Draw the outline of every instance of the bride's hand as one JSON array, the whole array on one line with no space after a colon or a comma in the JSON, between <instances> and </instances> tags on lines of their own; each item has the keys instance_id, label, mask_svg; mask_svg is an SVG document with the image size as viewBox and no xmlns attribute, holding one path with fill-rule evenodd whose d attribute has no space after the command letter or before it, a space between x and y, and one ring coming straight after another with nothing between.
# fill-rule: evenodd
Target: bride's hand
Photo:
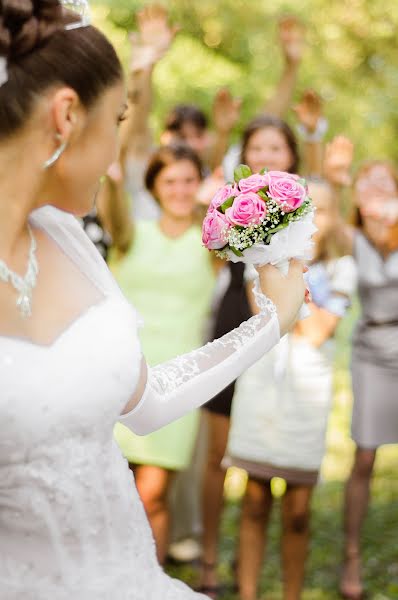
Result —
<instances>
[{"instance_id":1,"label":"bride's hand","mask_svg":"<svg viewBox=\"0 0 398 600\"><path fill-rule=\"evenodd\" d=\"M287 276L283 275L275 266L267 265L256 268L259 274L260 284L263 293L274 303L276 307L282 336L291 330L297 318L300 309L307 296L307 290L303 275L307 269L302 261L292 260L291 259Z\"/></svg>"}]
</instances>

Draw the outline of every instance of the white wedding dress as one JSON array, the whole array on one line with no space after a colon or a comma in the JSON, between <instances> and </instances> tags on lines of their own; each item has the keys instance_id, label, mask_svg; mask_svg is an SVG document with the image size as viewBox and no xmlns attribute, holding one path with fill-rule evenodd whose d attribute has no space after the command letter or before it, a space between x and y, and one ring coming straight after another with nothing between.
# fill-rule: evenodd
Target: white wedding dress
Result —
<instances>
[{"instance_id":1,"label":"white wedding dress","mask_svg":"<svg viewBox=\"0 0 398 600\"><path fill-rule=\"evenodd\" d=\"M112 437L113 426L132 397L139 378L141 354L137 330L138 320L136 312L124 299L102 260L73 217L48 207L32 214L32 223L43 230L79 268L101 293L102 301L80 315L49 347L23 340L0 335L0 600L198 600L204 597L165 575L157 562L153 537L130 471ZM123 422L137 433L144 434L162 426L208 400L279 341L278 320L271 304L263 296L261 313L221 340L149 371L146 390L136 409L123 417Z\"/></svg>"}]
</instances>

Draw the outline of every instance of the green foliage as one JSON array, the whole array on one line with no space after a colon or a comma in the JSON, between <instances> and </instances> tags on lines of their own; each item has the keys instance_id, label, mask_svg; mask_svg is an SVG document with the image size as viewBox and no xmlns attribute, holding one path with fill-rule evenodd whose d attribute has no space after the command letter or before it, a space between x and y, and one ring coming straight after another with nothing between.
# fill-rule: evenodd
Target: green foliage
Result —
<instances>
[{"instance_id":1,"label":"green foliage","mask_svg":"<svg viewBox=\"0 0 398 600\"><path fill-rule=\"evenodd\" d=\"M234 179L237 184L242 179L244 179L249 177L253 174L251 170L247 165L241 164L239 166L235 168L234 173Z\"/></svg>"},{"instance_id":2,"label":"green foliage","mask_svg":"<svg viewBox=\"0 0 398 600\"><path fill-rule=\"evenodd\" d=\"M220 205L219 209L224 215L226 211L226 210L232 206L234 201L234 197L229 197L224 203Z\"/></svg>"},{"instance_id":3,"label":"green foliage","mask_svg":"<svg viewBox=\"0 0 398 600\"><path fill-rule=\"evenodd\" d=\"M295 13L307 24L308 47L300 73L298 93L309 86L320 92L326 102L326 112L330 122L330 135L341 132L350 135L356 143L358 158L385 156L398 159L398 146L394 143L398 124L398 66L396 44L396 33L398 22L398 3L394 0L300 0L275 0L271 2L258 2L242 0L163 0L170 12L172 21L181 25L182 31L169 53L155 69L156 100L154 124L158 129L167 109L178 100L196 102L209 112L215 91L223 85L228 85L233 92L244 99L241 128L250 117L260 110L281 72L282 62L276 36L277 17L286 12ZM102 16L106 13L113 26L116 42L125 37L124 32L135 28L135 12L146 3L142 0L96 0L102 8ZM126 46L122 44L122 54L126 57Z\"/></svg>"}]
</instances>

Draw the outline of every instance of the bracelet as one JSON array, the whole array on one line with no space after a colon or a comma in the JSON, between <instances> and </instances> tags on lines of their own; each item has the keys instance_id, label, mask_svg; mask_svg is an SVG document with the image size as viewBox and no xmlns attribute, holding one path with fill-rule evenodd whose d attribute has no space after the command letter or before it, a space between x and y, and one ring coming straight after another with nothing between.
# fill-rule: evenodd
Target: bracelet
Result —
<instances>
[{"instance_id":1,"label":"bracelet","mask_svg":"<svg viewBox=\"0 0 398 600\"><path fill-rule=\"evenodd\" d=\"M327 118L321 117L317 123L316 129L312 133L308 132L307 128L301 123L297 125L297 130L300 137L306 142L316 143L317 142L321 142L328 130L329 124Z\"/></svg>"}]
</instances>

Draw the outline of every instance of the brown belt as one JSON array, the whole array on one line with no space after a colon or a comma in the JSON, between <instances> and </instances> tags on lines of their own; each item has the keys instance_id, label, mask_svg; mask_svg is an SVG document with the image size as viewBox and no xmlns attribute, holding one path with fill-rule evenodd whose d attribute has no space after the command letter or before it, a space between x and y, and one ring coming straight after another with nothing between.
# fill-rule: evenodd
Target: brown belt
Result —
<instances>
[{"instance_id":1,"label":"brown belt","mask_svg":"<svg viewBox=\"0 0 398 600\"><path fill-rule=\"evenodd\" d=\"M378 321L374 321L366 320L368 321L362 321L365 326L373 327L390 326L398 326L398 320L382 321L383 322Z\"/></svg>"}]
</instances>

